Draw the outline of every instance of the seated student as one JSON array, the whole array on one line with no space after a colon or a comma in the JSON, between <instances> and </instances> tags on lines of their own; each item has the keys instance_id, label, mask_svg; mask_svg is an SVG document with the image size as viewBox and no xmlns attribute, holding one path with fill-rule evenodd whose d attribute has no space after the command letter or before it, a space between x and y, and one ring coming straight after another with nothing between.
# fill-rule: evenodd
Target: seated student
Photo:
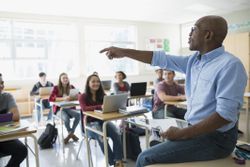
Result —
<instances>
[{"instance_id":1,"label":"seated student","mask_svg":"<svg viewBox=\"0 0 250 167\"><path fill-rule=\"evenodd\" d=\"M23 143L16 139L17 140L13 140L2 142L0 142L0 155L7 156L9 156L10 154L11 157L6 167L19 167L22 161L26 158L27 154L27 149ZM4 87L4 82L2 78L2 76L0 73L0 114L5 114L9 112L14 114L13 115L12 120L15 121L19 121L20 119L20 117L18 109L15 101L12 95L3 91Z\"/></svg>"},{"instance_id":2,"label":"seated student","mask_svg":"<svg viewBox=\"0 0 250 167\"><path fill-rule=\"evenodd\" d=\"M45 87L52 87L54 86L53 83L46 80L46 74L44 72L40 72L39 75L39 80L33 87L30 93L30 95L39 95L39 89ZM43 108L46 109L50 109L51 107L48 100L43 100ZM41 116L40 106L37 105L37 109L36 107L37 113L37 118L38 122L40 122ZM52 113L50 110L48 117L48 119L51 119L52 115ZM37 102L38 103L40 102L40 98Z\"/></svg>"},{"instance_id":3,"label":"seated student","mask_svg":"<svg viewBox=\"0 0 250 167\"><path fill-rule=\"evenodd\" d=\"M175 73L174 71L164 70L164 74L165 80L161 82L157 85L156 93L154 95L154 100L153 113L152 111L153 118L158 119L163 119L164 117L164 105L165 107L164 101L169 101L184 100L186 99L184 89L185 88L179 85L174 81ZM176 106L172 105L167 105L167 110L168 116L177 118L182 119L184 119L184 116L186 112L186 109L178 108Z\"/></svg>"},{"instance_id":4,"label":"seated student","mask_svg":"<svg viewBox=\"0 0 250 167\"><path fill-rule=\"evenodd\" d=\"M114 94L126 93L127 92L130 90L130 86L129 86L128 82L122 80L126 79L126 74L122 71L117 71L115 75L115 78L117 82L116 81L113 85L114 90Z\"/></svg>"},{"instance_id":5,"label":"seated student","mask_svg":"<svg viewBox=\"0 0 250 167\"><path fill-rule=\"evenodd\" d=\"M102 109L103 99L105 95L104 91L101 84L100 79L97 75L91 74L87 79L86 85L85 88L85 93L82 94L79 98L80 105L83 112L92 111L96 109ZM111 146L108 147L109 163L111 165L115 165L115 167L123 167L122 159L123 155L123 151L121 141L121 137L118 130L114 124L110 122L107 125L107 136L111 138L113 142L113 152L110 147ZM97 134L92 132L88 132L89 135L97 140L102 150L104 153L103 138ZM102 129L102 127L103 121L98 120L94 119L90 119L89 118L88 123L98 129Z\"/></svg>"},{"instance_id":6,"label":"seated student","mask_svg":"<svg viewBox=\"0 0 250 167\"><path fill-rule=\"evenodd\" d=\"M157 84L162 81L164 80L163 77L163 69L159 68L155 70L155 72L157 75L157 77L154 82L154 86L156 89Z\"/></svg>"},{"instance_id":7,"label":"seated student","mask_svg":"<svg viewBox=\"0 0 250 167\"><path fill-rule=\"evenodd\" d=\"M65 73L61 73L59 77L58 85L54 86L54 87L51 94L49 98L49 101L53 102L58 101L68 101L77 100L77 94L75 97L71 97L70 94L70 89L74 89L75 87L72 85L71 85L67 74ZM78 141L79 139L74 133L76 128L79 123L80 119L80 113L77 112L74 107L72 108L64 108L62 111L62 118L64 122L66 128L68 132L68 136L64 139L64 143L67 144L71 138L75 141ZM55 106L53 106L53 110L56 115L60 109L59 107ZM74 118L73 126L71 128L70 125L70 118Z\"/></svg>"}]
</instances>

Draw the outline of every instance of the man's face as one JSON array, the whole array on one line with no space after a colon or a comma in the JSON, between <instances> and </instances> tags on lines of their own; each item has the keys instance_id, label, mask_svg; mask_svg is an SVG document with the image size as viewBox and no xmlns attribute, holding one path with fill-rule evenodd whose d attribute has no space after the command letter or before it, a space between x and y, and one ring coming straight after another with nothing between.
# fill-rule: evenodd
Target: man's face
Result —
<instances>
[{"instance_id":1,"label":"man's face","mask_svg":"<svg viewBox=\"0 0 250 167\"><path fill-rule=\"evenodd\" d=\"M189 49L192 51L199 51L203 48L204 44L205 40L204 42L206 30L203 28L202 27L200 21L197 21L193 27L192 27L189 35L189 39L188 41L189 45Z\"/></svg>"},{"instance_id":2,"label":"man's face","mask_svg":"<svg viewBox=\"0 0 250 167\"><path fill-rule=\"evenodd\" d=\"M4 82L1 76L0 79L0 92L1 94L4 88Z\"/></svg>"},{"instance_id":3,"label":"man's face","mask_svg":"<svg viewBox=\"0 0 250 167\"><path fill-rule=\"evenodd\" d=\"M171 71L164 71L164 79L167 81L173 81L175 76L173 72Z\"/></svg>"},{"instance_id":4,"label":"man's face","mask_svg":"<svg viewBox=\"0 0 250 167\"><path fill-rule=\"evenodd\" d=\"M162 69L158 69L157 71L156 69L156 73L158 77L158 78L162 78L163 72L163 70Z\"/></svg>"}]
</instances>

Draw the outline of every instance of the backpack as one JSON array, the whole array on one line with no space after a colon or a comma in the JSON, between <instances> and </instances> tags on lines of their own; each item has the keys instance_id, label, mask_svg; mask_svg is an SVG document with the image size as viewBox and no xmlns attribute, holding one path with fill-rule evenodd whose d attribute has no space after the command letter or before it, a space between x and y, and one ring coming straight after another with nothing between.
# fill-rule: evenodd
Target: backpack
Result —
<instances>
[{"instance_id":1,"label":"backpack","mask_svg":"<svg viewBox=\"0 0 250 167\"><path fill-rule=\"evenodd\" d=\"M132 131L130 130L132 129L127 129L126 132L126 142L127 158L134 160L135 161L136 161L138 156L142 151L140 146L139 135L135 133ZM123 132L122 134L122 142L123 140Z\"/></svg>"},{"instance_id":2,"label":"backpack","mask_svg":"<svg viewBox=\"0 0 250 167\"><path fill-rule=\"evenodd\" d=\"M45 131L42 133L38 140L38 144L39 144L41 149L53 148L53 144L54 144L56 140L58 135L58 131L56 127L55 128L55 123L54 125L48 124L47 123Z\"/></svg>"}]
</instances>

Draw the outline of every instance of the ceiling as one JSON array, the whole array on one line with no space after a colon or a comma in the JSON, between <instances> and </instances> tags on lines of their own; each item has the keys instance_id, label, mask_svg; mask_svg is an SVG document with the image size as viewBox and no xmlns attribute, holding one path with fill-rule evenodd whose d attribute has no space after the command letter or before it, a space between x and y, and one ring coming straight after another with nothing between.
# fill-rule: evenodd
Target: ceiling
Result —
<instances>
[{"instance_id":1,"label":"ceiling","mask_svg":"<svg viewBox=\"0 0 250 167\"><path fill-rule=\"evenodd\" d=\"M122 20L145 21L150 22L173 23L179 24L195 20L200 17L204 15L211 14L224 14L246 9L250 9L250 0L0 0L0 12L11 12L26 13L50 15L61 16L71 16L93 18L117 19Z\"/></svg>"}]
</instances>

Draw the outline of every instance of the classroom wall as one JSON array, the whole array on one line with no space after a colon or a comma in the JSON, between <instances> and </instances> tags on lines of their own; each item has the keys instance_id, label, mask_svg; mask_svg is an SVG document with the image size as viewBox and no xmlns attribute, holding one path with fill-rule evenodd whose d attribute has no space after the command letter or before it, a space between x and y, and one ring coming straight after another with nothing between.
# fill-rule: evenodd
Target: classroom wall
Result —
<instances>
[{"instance_id":1,"label":"classroom wall","mask_svg":"<svg viewBox=\"0 0 250 167\"><path fill-rule=\"evenodd\" d=\"M46 22L59 23L63 22L67 22L76 24L79 30L80 52L80 62L81 67L80 72L81 70L80 76L76 78L70 78L72 83L81 90L83 90L86 78L86 72L84 68L86 64L86 56L84 53L84 26L91 24L99 24L122 25L126 25L128 24L137 26L137 49L142 49L140 50L146 49L146 39L151 38L168 38L170 41L170 54L179 54L180 44L180 29L179 25L175 24L168 24L154 23L144 22L126 21L103 19L93 19L74 17L67 17L51 16L39 15L25 14L4 12L0 12L0 18L4 18L25 19ZM145 64L139 63L139 75L133 76L128 76L128 82L150 81L154 80L155 76L153 70L146 67ZM16 86L28 89L31 89L32 85L37 81L35 80L27 80L17 81L13 80L6 82L6 87L11 86ZM113 80L113 77L102 77L101 75L101 79L105 80L109 79ZM48 80L50 80L57 84L57 78L52 78Z\"/></svg>"}]
</instances>

